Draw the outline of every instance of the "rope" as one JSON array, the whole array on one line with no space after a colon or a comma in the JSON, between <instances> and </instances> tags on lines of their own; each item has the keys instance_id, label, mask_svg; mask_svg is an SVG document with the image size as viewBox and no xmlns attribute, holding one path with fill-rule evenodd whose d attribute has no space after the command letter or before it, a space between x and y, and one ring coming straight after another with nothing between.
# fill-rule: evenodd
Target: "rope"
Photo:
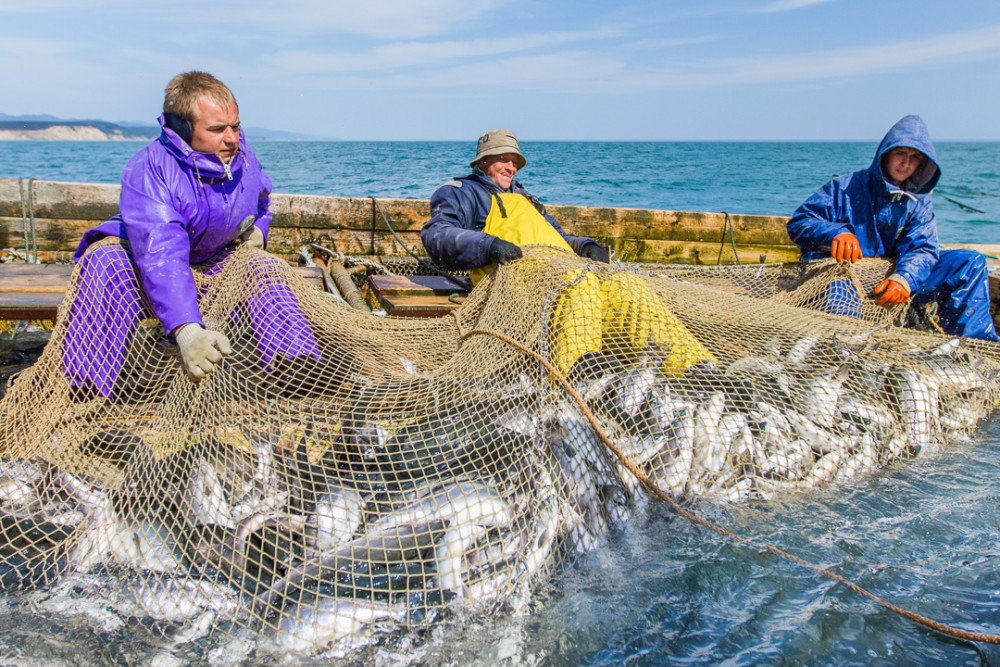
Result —
<instances>
[{"instance_id":1,"label":"rope","mask_svg":"<svg viewBox=\"0 0 1000 667\"><path fill-rule=\"evenodd\" d=\"M438 268L417 255L411 251L391 226L375 196L370 196L380 215L386 226L403 249L421 265L448 279L465 291L471 291L473 287L470 281L466 281Z\"/></svg>"},{"instance_id":2,"label":"rope","mask_svg":"<svg viewBox=\"0 0 1000 667\"><path fill-rule=\"evenodd\" d=\"M725 238L727 227L730 234L730 243L734 254L735 260L737 265L742 265L736 247L734 235L734 227L729 213L725 211L721 211L725 216L724 227L722 232L722 236L719 254L717 260L717 265L721 264L722 254L722 250L725 244Z\"/></svg>"},{"instance_id":3,"label":"rope","mask_svg":"<svg viewBox=\"0 0 1000 667\"><path fill-rule=\"evenodd\" d=\"M25 261L28 263L38 264L38 254L37 239L35 227L35 218L33 208L33 190L34 178L29 178L27 182L27 207L23 178L19 178L19 192L21 201L22 215L22 220L24 231L25 253Z\"/></svg>"},{"instance_id":4,"label":"rope","mask_svg":"<svg viewBox=\"0 0 1000 667\"><path fill-rule=\"evenodd\" d=\"M758 544L746 538L734 534L686 510L656 485L616 446L605 435L596 418L563 375L539 354L510 337L492 330L474 329L461 336L461 341L475 335L487 335L500 339L539 361L573 398L601 440L615 455L622 464L651 492L683 517L694 523L741 544L752 546L786 559L845 585L851 590L879 604L900 616L948 636L969 641L994 644L1000 644L1000 636L966 631L952 627L898 606L870 592L842 576L800 558L769 544Z\"/></svg>"}]
</instances>

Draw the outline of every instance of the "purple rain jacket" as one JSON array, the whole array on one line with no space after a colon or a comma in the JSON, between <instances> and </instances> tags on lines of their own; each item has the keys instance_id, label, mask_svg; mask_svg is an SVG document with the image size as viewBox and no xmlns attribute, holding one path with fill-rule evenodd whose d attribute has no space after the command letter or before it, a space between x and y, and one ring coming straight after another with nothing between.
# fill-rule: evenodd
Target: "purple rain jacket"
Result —
<instances>
[{"instance_id":1,"label":"purple rain jacket","mask_svg":"<svg viewBox=\"0 0 1000 667\"><path fill-rule=\"evenodd\" d=\"M858 238L863 257L884 256L896 258L895 272L905 278L912 292L917 292L928 278L939 257L938 233L930 194L942 175L925 122L917 115L907 115L891 127L880 144L871 165L866 169L832 179L805 201L795 212L787 224L789 236L802 252L803 261L829 257L833 238L842 233L852 233ZM907 181L897 186L886 180L881 169L882 156L896 147L909 147L920 151L928 158Z\"/></svg>"},{"instance_id":2,"label":"purple rain jacket","mask_svg":"<svg viewBox=\"0 0 1000 667\"><path fill-rule=\"evenodd\" d=\"M73 258L78 262L91 244L108 235L127 239L145 290L150 299L154 312L169 333L184 323L195 322L204 325L197 303L197 292L190 266L211 259L248 229L249 222L256 225L267 239L271 217L269 207L272 185L240 129L238 150L227 168L215 154L196 152L174 132L165 126L162 114L158 120L162 129L160 137L133 156L123 171L119 210L116 216L85 233Z\"/></svg>"}]
</instances>

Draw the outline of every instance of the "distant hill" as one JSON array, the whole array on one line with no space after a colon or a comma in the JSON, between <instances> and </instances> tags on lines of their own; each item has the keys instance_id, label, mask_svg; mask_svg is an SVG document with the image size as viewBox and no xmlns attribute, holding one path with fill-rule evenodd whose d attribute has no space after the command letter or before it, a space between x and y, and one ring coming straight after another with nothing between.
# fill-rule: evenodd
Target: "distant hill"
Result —
<instances>
[{"instance_id":1,"label":"distant hill","mask_svg":"<svg viewBox=\"0 0 1000 667\"><path fill-rule=\"evenodd\" d=\"M152 140L160 135L160 127L153 125L124 121L114 122L94 120L60 119L49 114L16 116L0 113L0 141L9 140L73 140L92 141L115 140ZM321 138L291 132L255 127L244 127L244 131L250 141L271 140L283 140L288 141L317 139Z\"/></svg>"},{"instance_id":2,"label":"distant hill","mask_svg":"<svg viewBox=\"0 0 1000 667\"><path fill-rule=\"evenodd\" d=\"M14 120L0 119L0 140L147 140L159 136L159 128L135 126L128 127L104 121L92 120Z\"/></svg>"}]
</instances>

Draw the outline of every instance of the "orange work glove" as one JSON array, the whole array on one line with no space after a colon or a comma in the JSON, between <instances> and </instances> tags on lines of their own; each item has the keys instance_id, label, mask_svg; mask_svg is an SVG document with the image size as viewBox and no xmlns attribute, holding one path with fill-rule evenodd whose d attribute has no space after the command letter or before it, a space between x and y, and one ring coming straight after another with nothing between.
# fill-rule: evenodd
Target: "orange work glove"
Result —
<instances>
[{"instance_id":1,"label":"orange work glove","mask_svg":"<svg viewBox=\"0 0 1000 667\"><path fill-rule=\"evenodd\" d=\"M905 302L909 299L910 293L907 287L891 279L886 279L877 285L871 296L876 297L876 305L883 306L888 306Z\"/></svg>"},{"instance_id":2,"label":"orange work glove","mask_svg":"<svg viewBox=\"0 0 1000 667\"><path fill-rule=\"evenodd\" d=\"M862 258L862 254L858 240L855 235L848 233L843 233L834 237L831 247L831 256L838 261L846 261L853 263Z\"/></svg>"}]
</instances>

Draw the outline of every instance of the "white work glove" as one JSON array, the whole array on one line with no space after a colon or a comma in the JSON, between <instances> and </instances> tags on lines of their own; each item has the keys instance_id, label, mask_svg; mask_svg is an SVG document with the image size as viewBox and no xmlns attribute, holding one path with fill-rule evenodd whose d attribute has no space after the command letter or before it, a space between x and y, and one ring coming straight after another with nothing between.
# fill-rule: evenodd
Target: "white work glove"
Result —
<instances>
[{"instance_id":1,"label":"white work glove","mask_svg":"<svg viewBox=\"0 0 1000 667\"><path fill-rule=\"evenodd\" d=\"M228 356L232 351L228 338L219 332L207 330L197 323L193 322L184 325L179 329L175 337L177 343L180 350L184 366L192 380L198 381L204 378L214 370L215 366L224 356Z\"/></svg>"},{"instance_id":2,"label":"white work glove","mask_svg":"<svg viewBox=\"0 0 1000 667\"><path fill-rule=\"evenodd\" d=\"M247 246L255 248L264 248L264 233L254 224L250 229L243 233L239 238Z\"/></svg>"}]
</instances>

